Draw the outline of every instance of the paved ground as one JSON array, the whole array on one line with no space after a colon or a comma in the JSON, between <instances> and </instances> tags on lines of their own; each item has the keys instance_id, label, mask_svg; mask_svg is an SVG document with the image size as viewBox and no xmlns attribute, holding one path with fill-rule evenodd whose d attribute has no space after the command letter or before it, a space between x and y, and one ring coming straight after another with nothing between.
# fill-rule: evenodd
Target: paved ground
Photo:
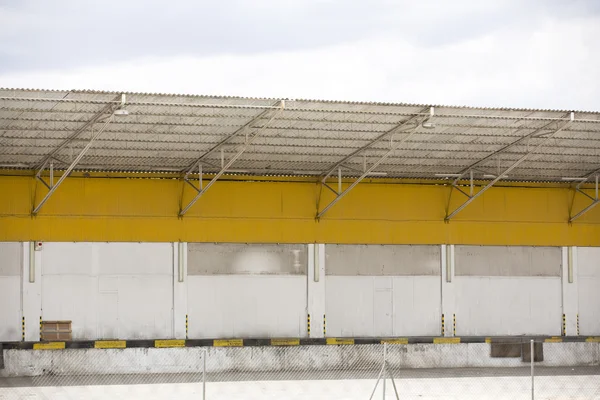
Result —
<instances>
[{"instance_id":1,"label":"paved ground","mask_svg":"<svg viewBox=\"0 0 600 400\"><path fill-rule=\"evenodd\" d=\"M50 376L27 378L12 378L0 379L0 400L35 399L92 399L103 400L124 399L155 400L162 399L193 400L202 399L202 374L172 374L168 375L119 375L63 377ZM334 399L355 400L368 399L375 386L377 374L372 371L325 371L317 373L274 373L252 374L236 373L207 376L206 399L240 400L269 399ZM401 399L420 400L496 399L507 400L531 399L531 379L528 368L483 368L479 369L428 369L392 371ZM534 380L536 400L575 399L600 400L600 367L552 368L538 368ZM386 386L386 398L395 399L392 382L388 380ZM382 399L382 385L380 381L375 398Z\"/></svg>"}]
</instances>

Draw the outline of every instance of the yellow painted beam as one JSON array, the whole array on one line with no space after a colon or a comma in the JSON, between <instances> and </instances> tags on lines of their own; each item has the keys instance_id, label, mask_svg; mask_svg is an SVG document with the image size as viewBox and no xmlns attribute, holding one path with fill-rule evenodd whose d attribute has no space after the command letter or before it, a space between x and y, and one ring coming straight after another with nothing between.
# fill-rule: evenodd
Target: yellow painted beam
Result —
<instances>
[{"instance_id":1,"label":"yellow painted beam","mask_svg":"<svg viewBox=\"0 0 600 400\"><path fill-rule=\"evenodd\" d=\"M514 186L492 188L448 223L443 222L449 189L442 185L419 184L361 183L317 222L315 218L319 186L309 182L258 181L254 182L234 181L217 182L183 218L176 217L181 203L186 204L193 195L192 190L176 179L89 178L70 176L35 217L30 215L34 200L39 201L48 190L29 176L0 176L0 241L137 241L166 242L170 241L229 242L434 244L442 243L496 245L555 245L600 246L600 206L594 209L572 224L567 224L573 193L568 187L530 187ZM586 206L584 196L576 196L574 209ZM330 191L322 190L321 205L332 199ZM451 209L464 200L455 192L452 197Z\"/></svg>"}]
</instances>

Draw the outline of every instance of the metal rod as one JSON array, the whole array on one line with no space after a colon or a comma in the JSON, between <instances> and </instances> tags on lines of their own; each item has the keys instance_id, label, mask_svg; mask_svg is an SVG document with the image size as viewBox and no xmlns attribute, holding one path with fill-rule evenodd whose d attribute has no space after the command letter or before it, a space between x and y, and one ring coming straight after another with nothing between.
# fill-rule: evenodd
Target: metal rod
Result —
<instances>
[{"instance_id":1,"label":"metal rod","mask_svg":"<svg viewBox=\"0 0 600 400\"><path fill-rule=\"evenodd\" d=\"M600 200L597 200L582 210L574 216L570 218L569 222L572 222L595 207L600 201Z\"/></svg>"},{"instance_id":2,"label":"metal rod","mask_svg":"<svg viewBox=\"0 0 600 400\"><path fill-rule=\"evenodd\" d=\"M327 184L325 183L323 183L324 188L325 187L334 193L336 196L340 194L337 192Z\"/></svg>"},{"instance_id":3,"label":"metal rod","mask_svg":"<svg viewBox=\"0 0 600 400\"><path fill-rule=\"evenodd\" d=\"M202 393L202 399L205 400L206 398L206 364L207 354L207 350L205 347L203 357L203 374Z\"/></svg>"},{"instance_id":4,"label":"metal rod","mask_svg":"<svg viewBox=\"0 0 600 400\"><path fill-rule=\"evenodd\" d=\"M530 342L530 357L531 377L531 399L534 400L535 396L534 391L534 342L533 338Z\"/></svg>"},{"instance_id":5,"label":"metal rod","mask_svg":"<svg viewBox=\"0 0 600 400\"><path fill-rule=\"evenodd\" d=\"M184 280L184 271L183 244L182 242L178 242L178 282L183 282Z\"/></svg>"},{"instance_id":6,"label":"metal rod","mask_svg":"<svg viewBox=\"0 0 600 400\"><path fill-rule=\"evenodd\" d=\"M341 168L338 168L338 193L339 195L342 191L342 175Z\"/></svg>"},{"instance_id":7,"label":"metal rod","mask_svg":"<svg viewBox=\"0 0 600 400\"><path fill-rule=\"evenodd\" d=\"M194 184L187 179L184 179L185 182L189 185L195 190L198 192L202 191L197 188L197 187L193 185Z\"/></svg>"},{"instance_id":8,"label":"metal rod","mask_svg":"<svg viewBox=\"0 0 600 400\"><path fill-rule=\"evenodd\" d=\"M470 173L470 197L472 197L474 193L474 186L473 175L473 171L471 168Z\"/></svg>"},{"instance_id":9,"label":"metal rod","mask_svg":"<svg viewBox=\"0 0 600 400\"><path fill-rule=\"evenodd\" d=\"M92 137L88 143L58 180L52 187L46 195L38 205L31 214L36 215L44 204L61 184L69 175L78 163L83 157L87 152L94 142L100 135L108 125L112 121L114 116L111 116L104 124Z\"/></svg>"},{"instance_id":10,"label":"metal rod","mask_svg":"<svg viewBox=\"0 0 600 400\"><path fill-rule=\"evenodd\" d=\"M49 184L50 188L54 185L54 166L52 161L50 164L50 180Z\"/></svg>"},{"instance_id":11,"label":"metal rod","mask_svg":"<svg viewBox=\"0 0 600 400\"><path fill-rule=\"evenodd\" d=\"M327 179L335 170L347 161L369 148L387 136L393 134L399 130L412 122L417 121L423 116L425 112L430 111L431 107L426 107L418 113L411 116L405 120L401 122L393 128L375 138L364 146L354 151L336 163L333 167L328 170L323 178L323 180ZM432 116L428 112L427 120Z\"/></svg>"},{"instance_id":12,"label":"metal rod","mask_svg":"<svg viewBox=\"0 0 600 400\"><path fill-rule=\"evenodd\" d=\"M385 360L384 361L382 364L382 366L375 385L370 397L369 400L372 400L374 395L376 391L376 389L382 377L385 370L386 365Z\"/></svg>"},{"instance_id":13,"label":"metal rod","mask_svg":"<svg viewBox=\"0 0 600 400\"><path fill-rule=\"evenodd\" d=\"M366 171L349 186L346 190L342 192L321 211L317 215L317 219L321 218L327 211L346 195L359 183L366 177L375 169L391 154L398 148L407 140L415 134L418 127L418 124L410 133L397 142L395 143L394 147L389 150L377 161Z\"/></svg>"},{"instance_id":14,"label":"metal rod","mask_svg":"<svg viewBox=\"0 0 600 400\"><path fill-rule=\"evenodd\" d=\"M383 399L385 400L386 394L386 383L387 363L387 343L384 343L384 367L383 384L382 389L383 387L382 395L383 393Z\"/></svg>"},{"instance_id":15,"label":"metal rod","mask_svg":"<svg viewBox=\"0 0 600 400\"><path fill-rule=\"evenodd\" d=\"M38 176L36 178L50 190L51 188L49 184L48 186L48 182L47 184L42 177Z\"/></svg>"},{"instance_id":16,"label":"metal rod","mask_svg":"<svg viewBox=\"0 0 600 400\"><path fill-rule=\"evenodd\" d=\"M263 107L259 108L267 108L255 116L249 121L241 127L225 138L216 144L204 153L192 163L188 166L186 170L190 172L195 168L196 164L200 163L202 160L212 153L247 129L253 124L257 121L261 119L266 115L273 109L278 109L282 107L276 105L279 103L275 103L273 106ZM246 144L248 141L246 139Z\"/></svg>"},{"instance_id":17,"label":"metal rod","mask_svg":"<svg viewBox=\"0 0 600 400\"><path fill-rule=\"evenodd\" d=\"M180 211L179 216L183 216L197 201L230 167L245 151L253 142L259 135L275 118L284 108L279 108L263 126L257 130L249 141L243 145L239 151L233 156L211 180L206 186L203 190L199 191L196 195L184 209ZM283 101L282 104L283 107Z\"/></svg>"},{"instance_id":18,"label":"metal rod","mask_svg":"<svg viewBox=\"0 0 600 400\"><path fill-rule=\"evenodd\" d=\"M397 400L400 400L399 394L397 388L395 384L395 380L394 380L393 376L389 370L389 366L386 361L386 372L387 372L390 379L391 380L395 395Z\"/></svg>"},{"instance_id":19,"label":"metal rod","mask_svg":"<svg viewBox=\"0 0 600 400\"><path fill-rule=\"evenodd\" d=\"M595 177L595 196L596 200L599 200L599 178L597 174Z\"/></svg>"},{"instance_id":20,"label":"metal rod","mask_svg":"<svg viewBox=\"0 0 600 400\"><path fill-rule=\"evenodd\" d=\"M550 139L557 133L561 131L569 125L574 119L570 119L570 120L564 123L560 128L556 130L550 135L545 137L543 141L540 143L533 149L529 152L525 154L521 157L503 172L498 174L496 178L492 180L489 184L484 187L476 194L475 194L468 200L456 209L449 215L444 219L447 221L460 212L472 202L484 193L496 183L501 179L524 161L532 154L534 153L546 143Z\"/></svg>"},{"instance_id":21,"label":"metal rod","mask_svg":"<svg viewBox=\"0 0 600 400\"><path fill-rule=\"evenodd\" d=\"M461 178L466 172L476 167L484 162L489 159L499 155L512 147L519 144L524 141L532 137L541 131L549 128L556 121L554 120L540 128L536 129L528 134L516 140L493 152L473 163L461 171L459 176L454 180L454 186ZM512 133L517 133L522 130L527 128L518 128ZM519 118L519 120L525 120L528 118L524 117L525 118ZM499 157L497 161L499 162Z\"/></svg>"},{"instance_id":22,"label":"metal rod","mask_svg":"<svg viewBox=\"0 0 600 400\"><path fill-rule=\"evenodd\" d=\"M40 170L42 170L51 158L70 143L89 127L95 124L101 117L110 112L111 114L116 108L114 102L122 100L120 93L111 103L107 104L82 126L74 132L67 138L57 147L42 160L38 165ZM61 101L58 99L54 101Z\"/></svg>"},{"instance_id":23,"label":"metal rod","mask_svg":"<svg viewBox=\"0 0 600 400\"><path fill-rule=\"evenodd\" d=\"M35 242L29 242L29 282L34 284L35 280Z\"/></svg>"},{"instance_id":24,"label":"metal rod","mask_svg":"<svg viewBox=\"0 0 600 400\"><path fill-rule=\"evenodd\" d=\"M199 185L201 191L203 188L203 175L202 164L199 164Z\"/></svg>"}]
</instances>

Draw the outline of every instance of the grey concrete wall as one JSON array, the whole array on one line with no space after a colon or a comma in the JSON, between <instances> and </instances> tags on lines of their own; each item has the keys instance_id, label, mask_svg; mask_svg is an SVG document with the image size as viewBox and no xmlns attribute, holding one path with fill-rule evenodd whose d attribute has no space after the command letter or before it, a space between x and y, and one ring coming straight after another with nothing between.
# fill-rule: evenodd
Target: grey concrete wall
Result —
<instances>
[{"instance_id":1,"label":"grey concrete wall","mask_svg":"<svg viewBox=\"0 0 600 400\"><path fill-rule=\"evenodd\" d=\"M214 243L188 243L188 275L213 275L246 274L295 275L305 275L307 268L307 246L303 244L244 244Z\"/></svg>"},{"instance_id":2,"label":"grey concrete wall","mask_svg":"<svg viewBox=\"0 0 600 400\"><path fill-rule=\"evenodd\" d=\"M512 246L455 246L455 276L543 276L560 277L561 267L561 247L534 247Z\"/></svg>"},{"instance_id":3,"label":"grey concrete wall","mask_svg":"<svg viewBox=\"0 0 600 400\"><path fill-rule=\"evenodd\" d=\"M187 373L202 371L202 348L181 348L167 349L145 348L130 348L121 350L71 349L56 351L4 350L5 368L0 371L0 377L53 375L57 376L80 375L175 373ZM295 372L299 373L312 371L339 370L353 371L368 370L377 374L381 365L384 345L355 345L349 346L250 347L234 348L207 348L207 373L232 372L261 372L266 371L289 372L292 380ZM490 344L478 343L474 344L430 344L388 345L388 361L393 368L457 368L480 367L522 367L530 365L519 358L490 358ZM579 343L544 343L544 361L536 362L536 366L580 366L599 365L599 343Z\"/></svg>"},{"instance_id":4,"label":"grey concrete wall","mask_svg":"<svg viewBox=\"0 0 600 400\"><path fill-rule=\"evenodd\" d=\"M327 244L325 248L326 252L326 275L339 276L440 276L440 246L413 245L334 245Z\"/></svg>"}]
</instances>

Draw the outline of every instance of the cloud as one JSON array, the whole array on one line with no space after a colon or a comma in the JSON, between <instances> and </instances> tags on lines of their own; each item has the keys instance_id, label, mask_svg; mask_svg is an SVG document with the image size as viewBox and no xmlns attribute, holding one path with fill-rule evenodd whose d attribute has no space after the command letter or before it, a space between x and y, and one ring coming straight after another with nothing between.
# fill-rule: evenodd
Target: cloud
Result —
<instances>
[{"instance_id":1,"label":"cloud","mask_svg":"<svg viewBox=\"0 0 600 400\"><path fill-rule=\"evenodd\" d=\"M233 29L218 28L229 35L224 39L216 33L199 43L199 48L211 41L220 44L210 51L185 51L185 47L198 38L195 34L181 40L186 46L174 42L171 51L167 39L155 43L155 49L140 35L125 34L115 43L123 26L117 24L103 30L109 45L121 47L115 61L106 55L101 61L75 62L71 65L44 68L44 63L35 64L37 68L0 71L1 86L204 94L403 102L467 105L598 110L600 105L598 72L600 68L600 16L593 2L571 2L551 1L533 12L532 2L499 1L491 8L481 2L457 1L452 4L424 1L407 8L394 7L395 2L378 1L364 5L351 5L341 10L339 2L312 0L307 2L258 0L250 3L237 2L238 7L229 15L221 9L207 9L208 14L240 23ZM93 52L95 41L84 51L75 46L64 56L73 58ZM154 36L174 37L167 27L156 25ZM275 39L254 44L243 50L238 49L268 36ZM181 21L184 31L190 31L190 17ZM282 18L265 27L259 25L276 17ZM345 18L330 20L336 11ZM217 18L211 25L212 29L222 21ZM207 27L197 26L199 32L206 32ZM360 21L352 33L353 20ZM148 8L157 7L152 1Z\"/></svg>"}]
</instances>

